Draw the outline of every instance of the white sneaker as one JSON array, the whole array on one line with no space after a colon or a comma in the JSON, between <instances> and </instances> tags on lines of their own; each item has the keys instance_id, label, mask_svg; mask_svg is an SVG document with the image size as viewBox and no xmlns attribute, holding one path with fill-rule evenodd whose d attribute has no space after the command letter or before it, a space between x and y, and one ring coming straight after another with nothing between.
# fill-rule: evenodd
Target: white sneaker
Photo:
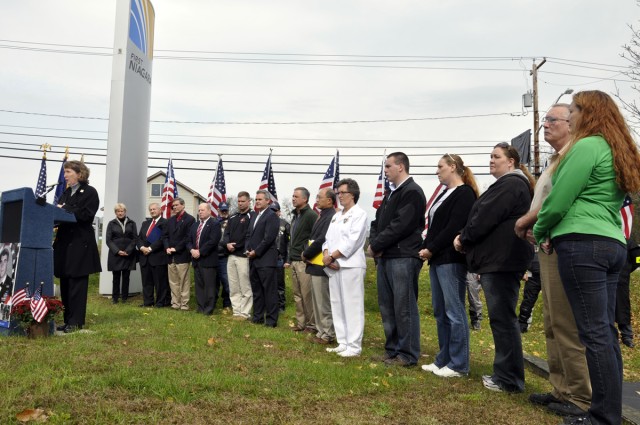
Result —
<instances>
[{"instance_id":1,"label":"white sneaker","mask_svg":"<svg viewBox=\"0 0 640 425\"><path fill-rule=\"evenodd\" d=\"M434 374L441 377L448 378L461 377L465 375L461 373L451 369L446 366L443 367L443 368L436 370L433 371L433 375Z\"/></svg>"},{"instance_id":2,"label":"white sneaker","mask_svg":"<svg viewBox=\"0 0 640 425\"><path fill-rule=\"evenodd\" d=\"M486 375L482 377L483 379L483 386L488 389L494 391L499 392L503 392L503 389L495 382L491 376L486 376ZM484 379L487 378L489 379Z\"/></svg>"},{"instance_id":3,"label":"white sneaker","mask_svg":"<svg viewBox=\"0 0 640 425\"><path fill-rule=\"evenodd\" d=\"M356 351L349 349L347 349L343 351L338 353L339 356L344 357L356 357L360 355L360 353Z\"/></svg>"},{"instance_id":4,"label":"white sneaker","mask_svg":"<svg viewBox=\"0 0 640 425\"><path fill-rule=\"evenodd\" d=\"M433 363L430 364L421 366L422 370L435 373L435 371L439 370L440 368Z\"/></svg>"},{"instance_id":5,"label":"white sneaker","mask_svg":"<svg viewBox=\"0 0 640 425\"><path fill-rule=\"evenodd\" d=\"M346 350L347 350L347 346L342 344L332 348L331 347L327 348L326 349L327 352L340 353Z\"/></svg>"}]
</instances>

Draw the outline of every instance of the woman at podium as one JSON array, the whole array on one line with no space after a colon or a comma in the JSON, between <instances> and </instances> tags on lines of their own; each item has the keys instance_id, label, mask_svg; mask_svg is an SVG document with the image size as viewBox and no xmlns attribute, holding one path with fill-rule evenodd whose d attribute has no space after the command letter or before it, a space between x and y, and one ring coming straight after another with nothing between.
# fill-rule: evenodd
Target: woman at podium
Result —
<instances>
[{"instance_id":1,"label":"woman at podium","mask_svg":"<svg viewBox=\"0 0 640 425\"><path fill-rule=\"evenodd\" d=\"M66 161L63 166L67 188L58 201L58 206L73 214L76 219L76 223L60 223L53 246L54 252L54 275L60 279L61 298L64 305L64 324L57 329L67 333L71 333L84 327L85 321L89 274L101 272L101 267L94 229L92 225L96 213L99 207L99 197L97 191L88 184L89 170L81 161Z\"/></svg>"}]
</instances>

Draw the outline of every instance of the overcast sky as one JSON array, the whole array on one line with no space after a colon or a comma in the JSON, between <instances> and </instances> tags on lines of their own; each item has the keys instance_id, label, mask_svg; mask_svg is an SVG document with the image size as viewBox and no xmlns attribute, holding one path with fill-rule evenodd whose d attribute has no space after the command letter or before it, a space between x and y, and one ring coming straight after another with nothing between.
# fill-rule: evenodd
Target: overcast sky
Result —
<instances>
[{"instance_id":1,"label":"overcast sky","mask_svg":"<svg viewBox=\"0 0 640 425\"><path fill-rule=\"evenodd\" d=\"M533 126L533 110L522 108L522 95L533 88L529 70L547 56L547 62L539 69L540 116L565 89L615 91L616 84L626 100L636 96L622 72L628 63L620 57L623 44L630 42L631 32L627 25L637 23L640 10L635 1L457 1L329 1L231 1L155 0L155 50L152 85L149 174L166 169L168 154L173 153L176 178L206 196L219 153L224 157L228 193L257 190L270 147L279 198L290 197L294 186L307 186L314 195L335 150L340 148L342 177L353 177L361 184L361 205L370 210L383 152L403 151L409 154L414 175L429 197L437 182L433 175L438 158L446 152L461 154L485 186L493 180L487 175L490 146L510 139ZM103 195L105 156L111 80L111 51L114 39L115 1L57 0L0 0L0 191L23 186L35 187L41 154L31 151L44 141L55 146L48 163L49 181L55 183L64 146L71 146L73 160L83 151L92 171L91 182Z\"/></svg>"}]
</instances>

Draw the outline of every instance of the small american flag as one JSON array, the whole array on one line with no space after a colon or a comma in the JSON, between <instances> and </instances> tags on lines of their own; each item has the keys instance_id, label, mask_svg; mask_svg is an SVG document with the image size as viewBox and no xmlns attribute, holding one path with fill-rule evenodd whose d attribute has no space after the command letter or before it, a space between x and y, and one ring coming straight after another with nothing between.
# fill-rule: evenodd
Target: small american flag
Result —
<instances>
[{"instance_id":1,"label":"small american flag","mask_svg":"<svg viewBox=\"0 0 640 425\"><path fill-rule=\"evenodd\" d=\"M218 164L216 173L211 183L210 190L208 196L208 201L211 206L211 212L212 216L217 217L219 214L218 210L220 202L226 202L226 185L222 160L220 157Z\"/></svg>"},{"instance_id":2,"label":"small american flag","mask_svg":"<svg viewBox=\"0 0 640 425\"><path fill-rule=\"evenodd\" d=\"M43 285L41 284L39 288L35 291L34 295L30 298L30 306L32 315L37 322L41 323L48 311L48 308L45 300L42 296L42 291Z\"/></svg>"},{"instance_id":3,"label":"small american flag","mask_svg":"<svg viewBox=\"0 0 640 425\"><path fill-rule=\"evenodd\" d=\"M627 194L625 196L623 204L620 210L622 221L622 230L626 239L630 238L631 234L634 209L630 196Z\"/></svg>"},{"instance_id":4,"label":"small american flag","mask_svg":"<svg viewBox=\"0 0 640 425\"><path fill-rule=\"evenodd\" d=\"M373 204L373 209L378 209L381 205L384 198L385 194L389 192L389 182L387 178L384 173L385 158L383 158L381 169L378 179L374 197Z\"/></svg>"},{"instance_id":5,"label":"small american flag","mask_svg":"<svg viewBox=\"0 0 640 425\"><path fill-rule=\"evenodd\" d=\"M161 205L161 216L167 219L171 217L171 208L174 200L178 195L177 183L176 182L171 158L170 157L168 164L165 183L162 194Z\"/></svg>"},{"instance_id":6,"label":"small american flag","mask_svg":"<svg viewBox=\"0 0 640 425\"><path fill-rule=\"evenodd\" d=\"M43 156L41 163L41 166L37 183L35 192L35 196L38 197L46 196L46 181L47 177L46 158Z\"/></svg>"},{"instance_id":7,"label":"small american flag","mask_svg":"<svg viewBox=\"0 0 640 425\"><path fill-rule=\"evenodd\" d=\"M16 305L23 301L31 299L28 293L28 283L27 286L26 286L18 291L8 300L7 299L7 304L14 305Z\"/></svg>"},{"instance_id":8,"label":"small american flag","mask_svg":"<svg viewBox=\"0 0 640 425\"><path fill-rule=\"evenodd\" d=\"M429 199L426 206L425 215L425 228L422 234L424 239L425 236L426 238L426 234L428 230L429 225L428 220L428 212L435 199L447 188L447 186L443 184L439 184Z\"/></svg>"},{"instance_id":9,"label":"small american flag","mask_svg":"<svg viewBox=\"0 0 640 425\"><path fill-rule=\"evenodd\" d=\"M271 202L278 201L277 196L274 177L272 168L271 157L271 153L270 153L264 170L259 188L259 190L267 190L270 195Z\"/></svg>"},{"instance_id":10,"label":"small american flag","mask_svg":"<svg viewBox=\"0 0 640 425\"><path fill-rule=\"evenodd\" d=\"M336 185L340 179L339 174L339 151L337 151L336 156L332 159L330 164L324 176L319 188L318 192L326 188L337 189ZM314 203L313 209L319 214L321 210L317 207L317 203Z\"/></svg>"}]
</instances>

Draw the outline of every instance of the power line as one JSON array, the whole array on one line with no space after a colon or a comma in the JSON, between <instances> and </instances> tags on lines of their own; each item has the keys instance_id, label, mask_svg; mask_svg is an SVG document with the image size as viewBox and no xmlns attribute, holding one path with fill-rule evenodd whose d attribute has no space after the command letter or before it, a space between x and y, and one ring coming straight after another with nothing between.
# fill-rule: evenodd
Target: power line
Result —
<instances>
[{"instance_id":1,"label":"power line","mask_svg":"<svg viewBox=\"0 0 640 425\"><path fill-rule=\"evenodd\" d=\"M189 121L167 120L151 120L149 121L155 123L176 124L191 124L214 125L306 125L329 124L349 124L372 123L404 122L425 121L431 121L455 119L478 118L482 118L498 116L521 116L522 112L501 112L499 113L475 114L470 115L431 117L408 118L390 119L366 120L319 121L304 121L282 122L256 122L222 121ZM18 114L42 116L61 118L97 120L108 120L108 118L44 113L0 109L0 112Z\"/></svg>"}]
</instances>

